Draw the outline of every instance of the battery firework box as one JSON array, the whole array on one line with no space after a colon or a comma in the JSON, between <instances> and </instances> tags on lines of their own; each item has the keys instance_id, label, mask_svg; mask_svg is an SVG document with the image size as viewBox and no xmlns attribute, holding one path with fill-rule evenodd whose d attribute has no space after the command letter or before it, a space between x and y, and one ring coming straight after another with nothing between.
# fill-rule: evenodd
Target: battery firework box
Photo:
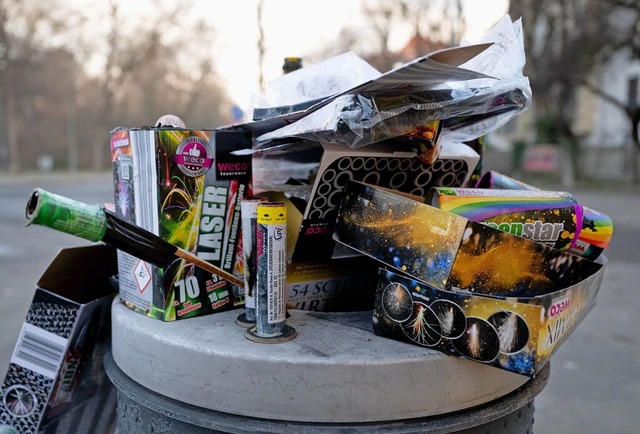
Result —
<instances>
[{"instance_id":1,"label":"battery firework box","mask_svg":"<svg viewBox=\"0 0 640 434\"><path fill-rule=\"evenodd\" d=\"M313 180L309 197L304 205L295 204L282 193L266 192L270 199L287 203L288 227L288 250L291 260L287 274L288 308L315 311L335 311L366 310L371 307L376 284L378 263L336 243L332 238L335 221L345 186L350 179L361 180L378 185L424 196L432 186L448 186L452 187L465 185L479 159L479 155L465 144L453 143L444 147L437 160L430 164L422 163L406 146L377 143L356 150L341 145L323 144L317 172Z\"/></svg>"},{"instance_id":2,"label":"battery firework box","mask_svg":"<svg viewBox=\"0 0 640 434\"><path fill-rule=\"evenodd\" d=\"M104 356L109 348L111 335L110 316L111 303L118 289L111 281L117 273L116 250L106 245L62 249L37 282L36 290L13 352L0 395L0 428L3 424L13 427L19 434L44 433L107 433L115 430L116 391L103 370Z\"/></svg>"},{"instance_id":3,"label":"battery firework box","mask_svg":"<svg viewBox=\"0 0 640 434\"><path fill-rule=\"evenodd\" d=\"M252 147L250 133L238 131L196 130L168 128L137 128L112 130L111 141L116 214L159 236L165 240L241 278L243 274L243 262L240 221L240 201L251 193L251 157L234 155L230 152ZM244 290L179 258L165 268L154 266L118 250L119 295L127 306L150 317L170 321L229 309L244 303Z\"/></svg>"},{"instance_id":4,"label":"battery firework box","mask_svg":"<svg viewBox=\"0 0 640 434\"><path fill-rule=\"evenodd\" d=\"M352 257L308 262L293 262L288 265L286 282L287 290L287 308L323 312L345 312L371 310L377 281L377 262L365 256Z\"/></svg>"},{"instance_id":5,"label":"battery firework box","mask_svg":"<svg viewBox=\"0 0 640 434\"><path fill-rule=\"evenodd\" d=\"M432 186L447 186L452 187L465 185L480 157L469 146L459 143L452 143L444 146L437 160L430 164L423 163L404 145L379 143L356 149L324 143L318 165L317 173L313 179L309 196L301 207L300 200L295 204L281 192L266 192L270 199L287 203L287 216L288 250L291 261L287 270L288 308L324 312L371 310L376 283L378 266L377 262L337 243L332 239L333 229L345 186L350 179L359 180L424 196Z\"/></svg>"},{"instance_id":6,"label":"battery firework box","mask_svg":"<svg viewBox=\"0 0 640 434\"><path fill-rule=\"evenodd\" d=\"M568 251L586 258L593 260L597 259L609 245L613 234L613 223L610 217L598 211L582 205L578 205L581 216L576 214L576 227L579 229L575 233ZM476 187L482 189L515 190L538 191L539 189L531 185L495 171L487 171L478 181Z\"/></svg>"},{"instance_id":7,"label":"battery firework box","mask_svg":"<svg viewBox=\"0 0 640 434\"><path fill-rule=\"evenodd\" d=\"M293 240L292 262L302 262L325 260L354 254L332 240L333 229L345 186L349 180L360 181L424 197L431 186L457 187L465 185L479 159L479 155L469 147L461 143L450 143L444 146L438 158L432 164L427 164L416 158L416 154L399 145L377 143L360 148L349 148L342 145L322 144L323 152L305 209L298 211L300 223L297 227L289 227ZM293 208L289 213L291 217L297 211Z\"/></svg>"},{"instance_id":8,"label":"battery firework box","mask_svg":"<svg viewBox=\"0 0 640 434\"><path fill-rule=\"evenodd\" d=\"M446 211L515 235L537 241L560 250L571 250L581 231L583 208L571 194L564 192L533 190L509 190L433 187L426 196L426 203Z\"/></svg>"},{"instance_id":9,"label":"battery firework box","mask_svg":"<svg viewBox=\"0 0 640 434\"><path fill-rule=\"evenodd\" d=\"M366 256L362 255L346 257L321 259L306 261L290 261L291 255L294 250L297 239L292 233L297 234L302 220L302 214L293 202L280 192L269 192L264 194L269 200L286 203L287 209L287 252L289 261L287 266L286 279L287 308L309 311L328 312L341 312L371 310L377 280L378 262Z\"/></svg>"},{"instance_id":10,"label":"battery firework box","mask_svg":"<svg viewBox=\"0 0 640 434\"><path fill-rule=\"evenodd\" d=\"M373 313L373 330L377 334L403 340L529 376L535 375L593 307L602 280L606 259L596 262L472 221L387 190L357 182L350 182L347 187L338 217L334 236L336 240L372 257L385 265L380 271Z\"/></svg>"}]
</instances>

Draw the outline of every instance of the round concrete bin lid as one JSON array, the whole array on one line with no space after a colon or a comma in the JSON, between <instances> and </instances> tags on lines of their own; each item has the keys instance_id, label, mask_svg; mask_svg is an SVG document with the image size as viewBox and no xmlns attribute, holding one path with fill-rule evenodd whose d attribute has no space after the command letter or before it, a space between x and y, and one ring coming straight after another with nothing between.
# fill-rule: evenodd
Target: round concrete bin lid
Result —
<instances>
[{"instance_id":1,"label":"round concrete bin lid","mask_svg":"<svg viewBox=\"0 0 640 434\"><path fill-rule=\"evenodd\" d=\"M247 339L235 320L241 309L171 322L162 322L134 312L115 299L112 309L112 355L118 367L135 382L157 393L191 405L232 414L270 419L309 422L380 422L434 416L465 409L497 399L513 391L528 381L527 377L461 358L449 356L432 350L374 335L371 329L371 312L353 313L315 313L292 310L287 323L297 330L296 338L288 342L276 344L255 343Z\"/></svg>"}]
</instances>

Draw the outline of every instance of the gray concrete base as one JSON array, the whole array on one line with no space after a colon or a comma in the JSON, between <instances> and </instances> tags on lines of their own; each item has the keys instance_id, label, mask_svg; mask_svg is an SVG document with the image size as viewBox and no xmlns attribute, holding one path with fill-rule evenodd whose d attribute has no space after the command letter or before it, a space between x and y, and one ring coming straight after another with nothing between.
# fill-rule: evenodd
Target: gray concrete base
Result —
<instances>
[{"instance_id":1,"label":"gray concrete base","mask_svg":"<svg viewBox=\"0 0 640 434\"><path fill-rule=\"evenodd\" d=\"M425 348L376 336L371 331L371 313L313 313L293 310L287 323L296 329L297 338L285 343L269 345L252 342L244 336L245 330L236 324L237 310L167 323L146 317L127 308L116 300L112 307L112 354L118 368L135 383L164 397L205 410L252 418L315 423L344 423L385 422L430 417L463 410L500 399L527 383L529 378L461 358L453 357Z\"/></svg>"},{"instance_id":2,"label":"gray concrete base","mask_svg":"<svg viewBox=\"0 0 640 434\"><path fill-rule=\"evenodd\" d=\"M531 434L534 422L534 398L546 384L549 372L548 367L518 390L490 403L447 415L399 421L366 423L313 423L282 421L233 415L204 409L179 402L150 391L131 380L117 366L109 354L105 360L105 370L118 391L118 434L134 434L155 432L189 434L222 433L250 434L259 433L330 434L367 434L371 433L414 434L424 433L437 434L451 433L470 434Z\"/></svg>"}]
</instances>

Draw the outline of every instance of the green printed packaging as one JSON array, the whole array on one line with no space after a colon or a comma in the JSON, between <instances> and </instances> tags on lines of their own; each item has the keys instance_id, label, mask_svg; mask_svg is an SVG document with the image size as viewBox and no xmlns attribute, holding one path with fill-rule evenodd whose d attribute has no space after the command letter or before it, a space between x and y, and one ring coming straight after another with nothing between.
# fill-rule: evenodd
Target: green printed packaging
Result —
<instances>
[{"instance_id":1,"label":"green printed packaging","mask_svg":"<svg viewBox=\"0 0 640 434\"><path fill-rule=\"evenodd\" d=\"M251 134L236 131L194 130L174 128L115 129L111 134L111 153L112 157L116 215L151 232L172 244L242 279L244 272L241 235L240 201L251 194L251 155L235 156L232 151L251 148ZM118 250L118 262L121 300L129 307L148 316L165 321L170 321L222 311L244 305L244 289L178 258L166 267L158 267Z\"/></svg>"}]
</instances>

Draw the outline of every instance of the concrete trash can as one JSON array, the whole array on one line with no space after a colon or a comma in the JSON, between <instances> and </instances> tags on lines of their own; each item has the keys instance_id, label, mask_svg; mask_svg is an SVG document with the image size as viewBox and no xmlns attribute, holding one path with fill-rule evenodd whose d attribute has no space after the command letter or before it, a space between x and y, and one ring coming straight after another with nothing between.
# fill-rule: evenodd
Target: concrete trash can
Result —
<instances>
[{"instance_id":1,"label":"concrete trash can","mask_svg":"<svg viewBox=\"0 0 640 434\"><path fill-rule=\"evenodd\" d=\"M150 432L173 433L449 433L533 433L534 399L548 382L549 365L533 379L461 358L453 357L428 349L376 336L371 331L371 312L349 313L317 313L292 310L288 322L299 333L293 341L277 344L258 344L245 338L243 329L235 323L238 310L168 323L148 318L129 309L116 300L112 306L112 353L105 359L105 370L118 391L118 434Z\"/></svg>"}]
</instances>

